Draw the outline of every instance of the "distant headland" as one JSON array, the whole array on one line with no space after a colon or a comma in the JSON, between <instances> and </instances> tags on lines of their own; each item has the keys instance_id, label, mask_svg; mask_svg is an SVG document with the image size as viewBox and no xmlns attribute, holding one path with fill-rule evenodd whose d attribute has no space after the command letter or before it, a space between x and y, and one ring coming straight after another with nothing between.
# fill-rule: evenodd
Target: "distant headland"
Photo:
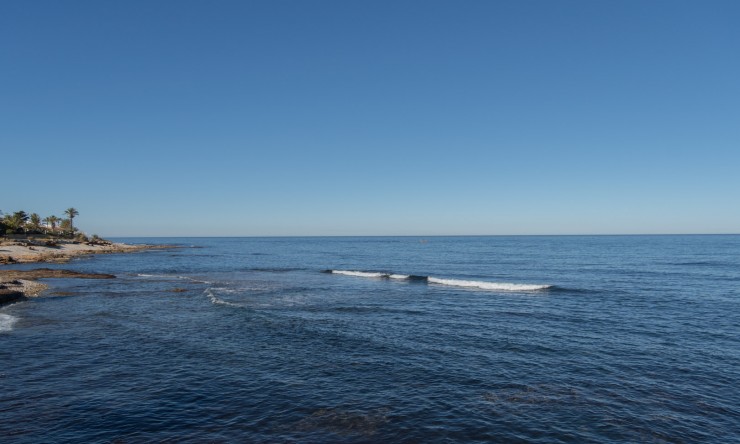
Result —
<instances>
[{"instance_id":1,"label":"distant headland","mask_svg":"<svg viewBox=\"0 0 740 444\"><path fill-rule=\"evenodd\" d=\"M53 216L42 218L37 213L28 214L24 210L6 214L0 213L0 265L41 262L54 263L64 263L76 257L93 254L134 252L150 249L170 248L173 246L151 245L134 245L112 242L95 235L89 236L74 226L74 218L79 215L79 211L72 207L63 212L68 217L63 219ZM38 283L36 279L61 277L70 278L112 278L116 276L81 273L65 270L40 269L21 271L0 268L0 304L11 302L29 296L36 296L48 286Z\"/></svg>"}]
</instances>

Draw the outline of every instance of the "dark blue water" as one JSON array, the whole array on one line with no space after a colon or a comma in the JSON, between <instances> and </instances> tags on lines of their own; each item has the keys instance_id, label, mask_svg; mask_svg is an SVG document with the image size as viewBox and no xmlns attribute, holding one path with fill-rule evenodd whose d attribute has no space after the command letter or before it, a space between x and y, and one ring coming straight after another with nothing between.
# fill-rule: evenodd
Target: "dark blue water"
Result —
<instances>
[{"instance_id":1,"label":"dark blue water","mask_svg":"<svg viewBox=\"0 0 740 444\"><path fill-rule=\"evenodd\" d=\"M116 280L48 280L52 287L43 297L0 308L0 432L3 442L487 442L740 442L740 236L555 237L343 238L210 238L129 240L179 244L186 248L94 257L55 267L117 274ZM376 273L378 277L329 273L324 270Z\"/></svg>"}]
</instances>

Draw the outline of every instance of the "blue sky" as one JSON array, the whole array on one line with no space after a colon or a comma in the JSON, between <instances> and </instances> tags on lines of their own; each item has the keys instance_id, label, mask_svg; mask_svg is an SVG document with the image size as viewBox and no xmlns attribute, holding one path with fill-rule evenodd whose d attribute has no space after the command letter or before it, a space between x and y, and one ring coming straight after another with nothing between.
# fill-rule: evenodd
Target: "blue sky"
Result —
<instances>
[{"instance_id":1,"label":"blue sky","mask_svg":"<svg viewBox=\"0 0 740 444\"><path fill-rule=\"evenodd\" d=\"M79 209L78 225L86 232L109 236L168 235L335 235L739 233L740 225L740 1L423 1L69 1L3 2L0 6L0 161L0 210L60 215L69 205Z\"/></svg>"}]
</instances>

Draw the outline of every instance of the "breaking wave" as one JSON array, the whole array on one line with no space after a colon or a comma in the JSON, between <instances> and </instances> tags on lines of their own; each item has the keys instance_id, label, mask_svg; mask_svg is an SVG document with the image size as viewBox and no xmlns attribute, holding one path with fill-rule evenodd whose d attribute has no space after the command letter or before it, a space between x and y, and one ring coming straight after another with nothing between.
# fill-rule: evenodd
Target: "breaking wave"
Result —
<instances>
[{"instance_id":1,"label":"breaking wave","mask_svg":"<svg viewBox=\"0 0 740 444\"><path fill-rule=\"evenodd\" d=\"M7 314L0 313L0 333L10 331L13 329L13 325L17 322L18 318Z\"/></svg>"},{"instance_id":2,"label":"breaking wave","mask_svg":"<svg viewBox=\"0 0 740 444\"><path fill-rule=\"evenodd\" d=\"M390 276L389 274L376 272L349 271L337 270L329 270L329 273L344 275L349 276L361 277L372 278L385 278Z\"/></svg>"},{"instance_id":3,"label":"breaking wave","mask_svg":"<svg viewBox=\"0 0 740 444\"><path fill-rule=\"evenodd\" d=\"M556 288L552 285L538 284L503 283L499 282L479 281L452 279L445 279L428 276L408 275L391 273L342 270L326 270L326 273L357 277L384 279L404 280L411 281L421 281L430 284L495 291L538 291Z\"/></svg>"},{"instance_id":4,"label":"breaking wave","mask_svg":"<svg viewBox=\"0 0 740 444\"><path fill-rule=\"evenodd\" d=\"M545 290L551 288L551 285L531 284L503 283L480 281L459 280L453 279L441 279L429 277L427 282L435 284L460 287L475 288L487 290L520 291L530 291Z\"/></svg>"}]
</instances>

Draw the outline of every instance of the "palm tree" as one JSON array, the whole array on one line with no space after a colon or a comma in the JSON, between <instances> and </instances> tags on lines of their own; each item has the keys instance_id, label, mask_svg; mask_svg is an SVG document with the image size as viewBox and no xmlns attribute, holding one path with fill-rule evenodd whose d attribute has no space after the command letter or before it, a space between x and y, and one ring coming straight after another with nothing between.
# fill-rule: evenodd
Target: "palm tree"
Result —
<instances>
[{"instance_id":1,"label":"palm tree","mask_svg":"<svg viewBox=\"0 0 740 444\"><path fill-rule=\"evenodd\" d=\"M73 233L74 232L73 219L80 213L75 208L71 207L66 210L65 209L65 214L69 217L70 223L70 229Z\"/></svg>"},{"instance_id":2,"label":"palm tree","mask_svg":"<svg viewBox=\"0 0 740 444\"><path fill-rule=\"evenodd\" d=\"M44 222L51 228L52 232L56 229L56 225L59 221L59 218L53 215L44 219Z\"/></svg>"},{"instance_id":3,"label":"palm tree","mask_svg":"<svg viewBox=\"0 0 740 444\"><path fill-rule=\"evenodd\" d=\"M70 236L71 236L72 230L71 220L69 219L62 219L60 222L60 231L61 229L63 235Z\"/></svg>"},{"instance_id":4,"label":"palm tree","mask_svg":"<svg viewBox=\"0 0 740 444\"><path fill-rule=\"evenodd\" d=\"M57 226L57 217L55 216L48 216L50 217L46 217L40 222L43 222L47 229L46 231L47 235L49 232L48 228L51 228L51 232L54 233L54 228L58 227Z\"/></svg>"},{"instance_id":5,"label":"palm tree","mask_svg":"<svg viewBox=\"0 0 740 444\"><path fill-rule=\"evenodd\" d=\"M28 215L22 210L16 212L11 216L6 216L6 219L11 228L16 229L21 229L25 223L28 219Z\"/></svg>"},{"instance_id":6,"label":"palm tree","mask_svg":"<svg viewBox=\"0 0 740 444\"><path fill-rule=\"evenodd\" d=\"M29 218L29 222L31 229L35 231L40 229L41 220L40 216L36 213L32 213Z\"/></svg>"}]
</instances>

